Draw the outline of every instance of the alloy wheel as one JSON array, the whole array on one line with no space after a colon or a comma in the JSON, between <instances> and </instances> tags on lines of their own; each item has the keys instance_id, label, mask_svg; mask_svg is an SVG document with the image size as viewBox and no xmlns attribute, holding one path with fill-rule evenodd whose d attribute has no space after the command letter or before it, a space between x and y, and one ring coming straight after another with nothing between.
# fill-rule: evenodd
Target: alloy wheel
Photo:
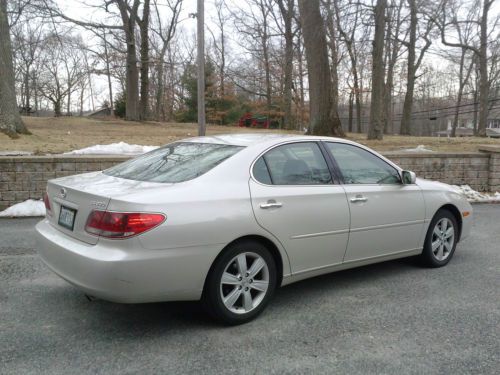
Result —
<instances>
[{"instance_id":1,"label":"alloy wheel","mask_svg":"<svg viewBox=\"0 0 500 375\"><path fill-rule=\"evenodd\" d=\"M445 217L440 219L436 224L433 231L432 235L431 244L432 252L436 260L443 261L447 259L450 255L453 249L455 238L455 230L453 222L449 219Z\"/></svg>"},{"instance_id":2,"label":"alloy wheel","mask_svg":"<svg viewBox=\"0 0 500 375\"><path fill-rule=\"evenodd\" d=\"M237 314L245 314L255 309L264 299L269 288L270 279L268 266L264 258L258 254L251 252L246 252L239 254L229 261L225 268L220 281L220 293L222 301L226 308L230 311Z\"/></svg>"}]
</instances>

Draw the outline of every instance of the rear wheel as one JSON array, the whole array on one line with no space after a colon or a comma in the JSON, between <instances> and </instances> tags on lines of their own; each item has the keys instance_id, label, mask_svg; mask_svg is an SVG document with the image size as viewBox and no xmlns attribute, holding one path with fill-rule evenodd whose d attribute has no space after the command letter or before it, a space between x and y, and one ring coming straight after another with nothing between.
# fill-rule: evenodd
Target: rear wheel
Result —
<instances>
[{"instance_id":1,"label":"rear wheel","mask_svg":"<svg viewBox=\"0 0 500 375\"><path fill-rule=\"evenodd\" d=\"M441 209L435 215L431 222L427 233L421 258L425 265L432 267L440 267L446 265L451 259L454 253L456 247L458 236L458 229L457 220L451 212L445 209Z\"/></svg>"},{"instance_id":2,"label":"rear wheel","mask_svg":"<svg viewBox=\"0 0 500 375\"><path fill-rule=\"evenodd\" d=\"M256 241L249 240L236 243L227 248L223 254L216 260L208 276L203 297L203 302L209 313L223 323L232 325L244 323L253 319L263 311L272 295L276 286L277 272L273 257L264 245Z\"/></svg>"}]
</instances>

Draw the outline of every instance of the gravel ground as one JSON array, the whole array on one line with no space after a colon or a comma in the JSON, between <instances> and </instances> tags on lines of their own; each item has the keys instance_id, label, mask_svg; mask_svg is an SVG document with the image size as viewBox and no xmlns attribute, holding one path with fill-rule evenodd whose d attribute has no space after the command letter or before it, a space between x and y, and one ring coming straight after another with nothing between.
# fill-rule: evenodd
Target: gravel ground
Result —
<instances>
[{"instance_id":1,"label":"gravel ground","mask_svg":"<svg viewBox=\"0 0 500 375\"><path fill-rule=\"evenodd\" d=\"M45 374L210 373L302 373L471 374L499 374L500 367L500 205L475 205L475 225L471 236L459 244L453 260L447 267L439 269L423 269L410 260L393 261L315 278L280 289L268 308L260 318L246 325L230 328L218 326L205 316L197 303L168 303L137 305L122 305L99 301L90 302L78 291L50 272L37 257L33 227L36 219L0 219L0 374Z\"/></svg>"}]
</instances>

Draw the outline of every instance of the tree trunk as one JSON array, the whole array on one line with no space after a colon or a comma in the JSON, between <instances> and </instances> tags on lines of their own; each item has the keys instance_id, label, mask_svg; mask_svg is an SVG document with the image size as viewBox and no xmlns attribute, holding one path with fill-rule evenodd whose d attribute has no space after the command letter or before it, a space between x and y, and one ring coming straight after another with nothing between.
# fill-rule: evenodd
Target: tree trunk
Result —
<instances>
[{"instance_id":1,"label":"tree trunk","mask_svg":"<svg viewBox=\"0 0 500 375\"><path fill-rule=\"evenodd\" d=\"M272 92L271 81L270 64L268 44L268 40L267 31L262 38L263 51L263 55L265 75L266 97L266 106L268 111L271 110L272 104ZM267 23L264 23L264 29L267 30ZM265 18L263 22L266 22Z\"/></svg>"},{"instance_id":2,"label":"tree trunk","mask_svg":"<svg viewBox=\"0 0 500 375\"><path fill-rule=\"evenodd\" d=\"M138 121L140 118L138 110L139 98L138 86L139 74L137 63L135 32L135 19L139 0L134 0L134 7L132 10L133 14L129 15L128 10L128 5L123 0L119 0L117 4L119 8L124 30L127 48L126 49L126 84L125 88L126 94L126 109L125 120Z\"/></svg>"},{"instance_id":3,"label":"tree trunk","mask_svg":"<svg viewBox=\"0 0 500 375\"><path fill-rule=\"evenodd\" d=\"M335 9L335 13L336 17L338 30L344 40L351 63L351 67L353 79L353 85L356 107L356 133L362 133L362 91L360 88L360 82L357 61L357 51L354 43L355 33L358 23L358 19L359 9L356 10L353 28L349 36L344 29L341 28L340 10L338 4L338 0L333 0L333 5Z\"/></svg>"},{"instance_id":4,"label":"tree trunk","mask_svg":"<svg viewBox=\"0 0 500 375\"><path fill-rule=\"evenodd\" d=\"M464 75L464 68L465 60L466 48L462 48L462 53L460 62L459 77L459 88L455 110L454 118L452 126L451 137L456 137L456 130L458 126L459 114L461 102L462 102L463 92L471 74L474 64L474 60L471 60L470 64L465 73L465 78Z\"/></svg>"},{"instance_id":5,"label":"tree trunk","mask_svg":"<svg viewBox=\"0 0 500 375\"><path fill-rule=\"evenodd\" d=\"M335 26L334 8L331 3L331 0L328 0L327 4L327 21L326 23L330 37L329 41L329 45L331 54L331 73L332 95L332 106L338 110L338 96L339 98L338 89L339 80L338 73L338 60L337 31L336 24Z\"/></svg>"},{"instance_id":6,"label":"tree trunk","mask_svg":"<svg viewBox=\"0 0 500 375\"><path fill-rule=\"evenodd\" d=\"M394 131L393 120L394 115L392 102L393 98L394 82L394 70L397 62L400 49L400 43L397 38L400 33L401 23L401 11L405 0L400 0L397 4L397 9L391 11L387 30L388 34L386 37L388 43L387 48L389 54L387 64L387 73L385 87L385 105L384 128L384 133L386 134ZM395 11L397 16L393 20L394 14ZM395 37L391 38L393 34Z\"/></svg>"},{"instance_id":7,"label":"tree trunk","mask_svg":"<svg viewBox=\"0 0 500 375\"><path fill-rule=\"evenodd\" d=\"M411 116L413 104L413 99L415 79L416 41L417 35L416 36L418 18L417 20L417 6L415 0L407 0L410 7L410 26L409 37L408 52L407 75L407 84L402 116L400 134L405 135L411 135Z\"/></svg>"},{"instance_id":8,"label":"tree trunk","mask_svg":"<svg viewBox=\"0 0 500 375\"><path fill-rule=\"evenodd\" d=\"M331 85L331 80L324 23L320 11L320 7L319 0L298 0L299 7L308 67L310 110L310 121L309 134L322 135L345 136L338 115L332 106Z\"/></svg>"},{"instance_id":9,"label":"tree trunk","mask_svg":"<svg viewBox=\"0 0 500 375\"><path fill-rule=\"evenodd\" d=\"M106 73L108 86L110 109L112 116L114 113L114 109L113 94L112 83L110 66L108 50L107 43L106 35L106 31L105 30L103 35L104 47L105 60L106 68Z\"/></svg>"},{"instance_id":10,"label":"tree trunk","mask_svg":"<svg viewBox=\"0 0 500 375\"><path fill-rule=\"evenodd\" d=\"M30 116L31 111L30 110L30 88L29 65L25 68L27 68L24 79L24 86L25 84L24 90L25 94L24 95L24 104L27 116Z\"/></svg>"},{"instance_id":11,"label":"tree trunk","mask_svg":"<svg viewBox=\"0 0 500 375\"><path fill-rule=\"evenodd\" d=\"M141 46L140 50L141 60L141 74L140 78L141 82L140 93L140 102L139 107L140 113L139 115L141 120L145 120L148 118L149 100L148 102L149 94L149 27L150 5L150 0L144 0L143 11L143 16L139 26L140 26Z\"/></svg>"},{"instance_id":12,"label":"tree trunk","mask_svg":"<svg viewBox=\"0 0 500 375\"><path fill-rule=\"evenodd\" d=\"M349 95L348 114L348 132L353 132L353 114L354 96L352 90Z\"/></svg>"},{"instance_id":13,"label":"tree trunk","mask_svg":"<svg viewBox=\"0 0 500 375\"><path fill-rule=\"evenodd\" d=\"M488 68L487 46L488 44L488 34L487 30L488 24L488 14L492 1L490 0L483 0L483 8L480 26L480 37L479 60L480 79L479 98L479 119L477 135L481 137L486 137L486 129L489 109L488 107L489 91Z\"/></svg>"},{"instance_id":14,"label":"tree trunk","mask_svg":"<svg viewBox=\"0 0 500 375\"><path fill-rule=\"evenodd\" d=\"M81 117L83 117L83 108L84 96L85 88L83 84L82 85L80 93L79 104L80 102L79 115Z\"/></svg>"},{"instance_id":15,"label":"tree trunk","mask_svg":"<svg viewBox=\"0 0 500 375\"><path fill-rule=\"evenodd\" d=\"M368 139L383 139L384 100L384 64L383 64L385 24L385 11L387 3L386 0L377 0L374 12L375 12L375 30L372 54L372 88L371 97L370 120L368 135Z\"/></svg>"},{"instance_id":16,"label":"tree trunk","mask_svg":"<svg viewBox=\"0 0 500 375\"><path fill-rule=\"evenodd\" d=\"M156 102L155 107L155 121L161 121L162 117L165 97L164 78L165 73L164 72L165 57L167 46L165 43L160 53L157 71L157 86L155 102Z\"/></svg>"},{"instance_id":17,"label":"tree trunk","mask_svg":"<svg viewBox=\"0 0 500 375\"><path fill-rule=\"evenodd\" d=\"M67 116L71 116L71 99L72 89L70 85L68 88L67 104L66 107L66 114Z\"/></svg>"},{"instance_id":18,"label":"tree trunk","mask_svg":"<svg viewBox=\"0 0 500 375\"><path fill-rule=\"evenodd\" d=\"M293 0L287 0L287 6L284 5L284 0L277 0L284 23L285 54L284 69L284 86L283 90L284 108L284 129L291 129L294 127L292 121L292 91L293 69L293 36L292 25L294 9L293 8L294 4Z\"/></svg>"},{"instance_id":19,"label":"tree trunk","mask_svg":"<svg viewBox=\"0 0 500 375\"><path fill-rule=\"evenodd\" d=\"M300 118L300 125L302 128L304 124L305 106L305 102L304 79L304 69L302 47L301 39L300 37L297 39L298 65L299 92L300 110L299 116Z\"/></svg>"},{"instance_id":20,"label":"tree trunk","mask_svg":"<svg viewBox=\"0 0 500 375\"><path fill-rule=\"evenodd\" d=\"M14 77L14 73L12 57L12 51L10 37L10 31L7 14L7 0L0 0L0 90L0 131L12 138L17 138L19 134L30 134L26 128L22 120L17 106Z\"/></svg>"},{"instance_id":21,"label":"tree trunk","mask_svg":"<svg viewBox=\"0 0 500 375\"><path fill-rule=\"evenodd\" d=\"M56 99L58 100L55 100L53 104L54 104L54 116L56 117L60 117L62 115L61 108L62 107L61 103L61 99Z\"/></svg>"}]
</instances>

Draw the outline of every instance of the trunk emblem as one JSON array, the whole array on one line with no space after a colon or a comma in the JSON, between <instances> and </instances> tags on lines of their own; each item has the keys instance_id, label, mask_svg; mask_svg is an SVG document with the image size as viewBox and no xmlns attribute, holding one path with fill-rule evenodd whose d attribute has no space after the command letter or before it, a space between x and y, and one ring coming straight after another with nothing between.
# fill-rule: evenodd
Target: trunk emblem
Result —
<instances>
[{"instance_id":1,"label":"trunk emblem","mask_svg":"<svg viewBox=\"0 0 500 375\"><path fill-rule=\"evenodd\" d=\"M65 198L67 194L67 192L65 188L61 188L60 191L60 196L63 198Z\"/></svg>"}]
</instances>

